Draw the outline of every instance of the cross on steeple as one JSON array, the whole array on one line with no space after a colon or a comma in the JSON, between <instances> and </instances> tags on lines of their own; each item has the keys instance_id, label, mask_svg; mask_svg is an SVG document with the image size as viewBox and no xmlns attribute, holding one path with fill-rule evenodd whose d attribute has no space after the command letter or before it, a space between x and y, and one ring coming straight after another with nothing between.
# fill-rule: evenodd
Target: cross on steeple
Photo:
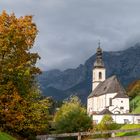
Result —
<instances>
[{"instance_id":1,"label":"cross on steeple","mask_svg":"<svg viewBox=\"0 0 140 140\"><path fill-rule=\"evenodd\" d=\"M98 48L100 48L100 44L101 44L99 39L98 44Z\"/></svg>"}]
</instances>

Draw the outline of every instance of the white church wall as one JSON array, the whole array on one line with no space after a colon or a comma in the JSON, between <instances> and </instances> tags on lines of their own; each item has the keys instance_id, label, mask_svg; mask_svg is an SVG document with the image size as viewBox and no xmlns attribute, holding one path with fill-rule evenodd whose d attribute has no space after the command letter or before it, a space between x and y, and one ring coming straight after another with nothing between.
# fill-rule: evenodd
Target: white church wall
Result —
<instances>
[{"instance_id":1,"label":"white church wall","mask_svg":"<svg viewBox=\"0 0 140 140\"><path fill-rule=\"evenodd\" d=\"M117 123L122 124L128 123L129 124L133 124L134 122L133 117L135 116L129 115L112 115L113 120Z\"/></svg>"},{"instance_id":2,"label":"white church wall","mask_svg":"<svg viewBox=\"0 0 140 140\"><path fill-rule=\"evenodd\" d=\"M118 93L110 93L96 97L93 97L97 99L94 99L94 105L92 106L96 106L94 108L94 111L100 112L101 111L107 107L110 106L110 99L111 99Z\"/></svg>"},{"instance_id":3,"label":"white church wall","mask_svg":"<svg viewBox=\"0 0 140 140\"><path fill-rule=\"evenodd\" d=\"M140 124L140 114L136 114L138 115L135 115L134 119L134 123L139 124Z\"/></svg>"},{"instance_id":4,"label":"white church wall","mask_svg":"<svg viewBox=\"0 0 140 140\"><path fill-rule=\"evenodd\" d=\"M95 97L93 99L93 104L92 109L93 107L93 112L98 111L97 109L98 107L98 99L99 98Z\"/></svg>"},{"instance_id":5,"label":"white church wall","mask_svg":"<svg viewBox=\"0 0 140 140\"><path fill-rule=\"evenodd\" d=\"M92 117L93 123L97 124L100 123L103 117L103 115L93 115Z\"/></svg>"},{"instance_id":6,"label":"white church wall","mask_svg":"<svg viewBox=\"0 0 140 140\"><path fill-rule=\"evenodd\" d=\"M111 115L114 121L115 122L119 124L126 124L124 123L133 124L140 124L140 114L126 114L128 115L124 114L118 114L114 115L115 114ZM100 123L104 115L93 115L92 118L94 123L98 123L96 124Z\"/></svg>"},{"instance_id":7,"label":"white church wall","mask_svg":"<svg viewBox=\"0 0 140 140\"><path fill-rule=\"evenodd\" d=\"M118 109L119 107L119 111L121 114L125 113L129 113L129 98L116 98L112 100L114 107L115 105ZM115 108L112 112L115 114L116 114L115 111L116 111Z\"/></svg>"},{"instance_id":8,"label":"white church wall","mask_svg":"<svg viewBox=\"0 0 140 140\"><path fill-rule=\"evenodd\" d=\"M93 81L104 81L106 78L106 74L105 76L106 71L105 68L94 68L93 71ZM99 72L103 73L102 74L102 78L100 80L99 76Z\"/></svg>"},{"instance_id":9,"label":"white church wall","mask_svg":"<svg viewBox=\"0 0 140 140\"><path fill-rule=\"evenodd\" d=\"M106 72L105 68L94 68L93 70L92 81L93 79L92 83L93 82L92 88L92 92L98 85L98 84L106 79ZM100 78L99 73L101 73L101 77Z\"/></svg>"},{"instance_id":10,"label":"white church wall","mask_svg":"<svg viewBox=\"0 0 140 140\"><path fill-rule=\"evenodd\" d=\"M113 97L117 95L117 93L108 93L105 95L106 101L106 106L112 106L113 104L112 100L110 103L110 99L111 101Z\"/></svg>"},{"instance_id":11,"label":"white church wall","mask_svg":"<svg viewBox=\"0 0 140 140\"><path fill-rule=\"evenodd\" d=\"M88 98L87 103L87 113L90 114L92 113L93 109L93 98Z\"/></svg>"},{"instance_id":12,"label":"white church wall","mask_svg":"<svg viewBox=\"0 0 140 140\"><path fill-rule=\"evenodd\" d=\"M99 81L95 81L93 82L92 91L98 86L100 82Z\"/></svg>"},{"instance_id":13,"label":"white church wall","mask_svg":"<svg viewBox=\"0 0 140 140\"><path fill-rule=\"evenodd\" d=\"M109 110L114 114L120 114L129 113L129 98L114 98L113 100L114 95L115 97L117 93L110 93L96 97L92 97L88 99L88 101L87 110L89 114L92 114L92 112L96 112L98 113L100 112L107 107L108 107Z\"/></svg>"},{"instance_id":14,"label":"white church wall","mask_svg":"<svg viewBox=\"0 0 140 140\"><path fill-rule=\"evenodd\" d=\"M92 97L90 98L88 98L87 103L87 111L89 115L90 113L90 116L93 112L97 111L98 102L97 97L93 97L95 98Z\"/></svg>"}]
</instances>

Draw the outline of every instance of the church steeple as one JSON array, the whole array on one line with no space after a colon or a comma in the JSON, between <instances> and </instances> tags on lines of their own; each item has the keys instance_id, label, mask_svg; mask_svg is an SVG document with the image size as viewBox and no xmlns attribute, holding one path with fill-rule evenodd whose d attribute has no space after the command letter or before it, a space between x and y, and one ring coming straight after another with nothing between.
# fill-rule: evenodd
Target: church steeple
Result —
<instances>
[{"instance_id":1,"label":"church steeple","mask_svg":"<svg viewBox=\"0 0 140 140\"><path fill-rule=\"evenodd\" d=\"M99 41L98 46L96 53L96 60L94 64L94 68L104 68L104 64L102 58L102 50L100 46L100 42Z\"/></svg>"},{"instance_id":2,"label":"church steeple","mask_svg":"<svg viewBox=\"0 0 140 140\"><path fill-rule=\"evenodd\" d=\"M106 71L103 60L102 55L102 50L100 46L100 42L99 41L98 46L96 53L96 59L94 63L93 71L92 86L92 90L94 90L98 85L99 84L106 79Z\"/></svg>"}]
</instances>

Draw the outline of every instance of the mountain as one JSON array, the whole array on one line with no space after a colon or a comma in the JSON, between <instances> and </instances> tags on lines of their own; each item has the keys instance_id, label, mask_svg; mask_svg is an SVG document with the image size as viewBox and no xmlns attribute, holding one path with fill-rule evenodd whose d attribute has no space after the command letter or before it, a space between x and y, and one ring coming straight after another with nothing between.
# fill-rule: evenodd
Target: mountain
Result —
<instances>
[{"instance_id":1,"label":"mountain","mask_svg":"<svg viewBox=\"0 0 140 140\"><path fill-rule=\"evenodd\" d=\"M89 58L83 65L81 63L77 68L73 69L69 69L62 71L55 69L56 70L44 71L38 78L43 95L50 96L51 96L56 100L62 100L71 95L77 95L81 98L82 102L86 103L87 97L91 91L91 83L93 64L95 60L96 56L95 54ZM122 84L126 87L129 83L133 81L133 80L140 79L140 42L135 45L127 49L122 51L110 52L103 52L103 58L107 72L107 77L116 74Z\"/></svg>"}]
</instances>

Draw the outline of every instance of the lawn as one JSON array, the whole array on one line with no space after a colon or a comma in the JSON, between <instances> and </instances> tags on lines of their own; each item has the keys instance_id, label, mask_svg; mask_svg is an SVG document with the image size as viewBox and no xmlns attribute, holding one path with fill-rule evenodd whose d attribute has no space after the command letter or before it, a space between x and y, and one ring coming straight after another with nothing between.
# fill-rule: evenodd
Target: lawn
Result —
<instances>
[{"instance_id":1,"label":"lawn","mask_svg":"<svg viewBox=\"0 0 140 140\"><path fill-rule=\"evenodd\" d=\"M120 129L124 130L125 129L133 129L140 128L140 124L125 124L127 125L123 125ZM115 135L117 136L129 136L136 135L140 135L140 132L120 132Z\"/></svg>"},{"instance_id":2,"label":"lawn","mask_svg":"<svg viewBox=\"0 0 140 140\"><path fill-rule=\"evenodd\" d=\"M8 134L3 132L2 132L0 132L0 140L17 140Z\"/></svg>"}]
</instances>

